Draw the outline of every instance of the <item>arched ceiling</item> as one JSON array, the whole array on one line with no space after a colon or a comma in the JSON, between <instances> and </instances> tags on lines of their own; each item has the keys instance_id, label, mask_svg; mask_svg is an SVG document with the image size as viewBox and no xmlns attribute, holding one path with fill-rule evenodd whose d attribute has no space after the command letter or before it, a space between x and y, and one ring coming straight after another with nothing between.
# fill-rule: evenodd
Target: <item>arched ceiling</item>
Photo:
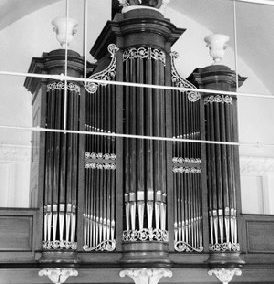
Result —
<instances>
[{"instance_id":1,"label":"arched ceiling","mask_svg":"<svg viewBox=\"0 0 274 284\"><path fill-rule=\"evenodd\" d=\"M274 48L274 35L272 28L274 25L274 6L250 4L237 2L236 4L237 26L237 41L238 53L264 83L271 94L274 94L274 83L273 76L274 56L273 52ZM233 5L233 1L227 0L171 0L171 5L182 13L188 15L201 24L206 26L214 33L220 33L229 35L233 39ZM233 40L230 42L233 46Z\"/></svg>"},{"instance_id":2,"label":"arched ceiling","mask_svg":"<svg viewBox=\"0 0 274 284\"><path fill-rule=\"evenodd\" d=\"M263 82L270 93L274 93L274 83L272 71L274 64L274 58L273 54L274 46L274 33L270 30L274 25L274 7L260 5L241 3L237 3L237 19L238 41L238 53L249 65ZM221 33L226 34L233 38L233 2L228 0L171 0L170 7L175 9L180 12L189 16L201 24L206 26L215 33ZM33 0L0 0L0 30L11 24L24 16L53 3L57 2L62 0L45 0L41 1Z\"/></svg>"},{"instance_id":3,"label":"arched ceiling","mask_svg":"<svg viewBox=\"0 0 274 284\"><path fill-rule=\"evenodd\" d=\"M60 1L61 0L44 0L40 1L34 0L0 0L0 30L18 20L24 16L33 12L50 4Z\"/></svg>"}]
</instances>

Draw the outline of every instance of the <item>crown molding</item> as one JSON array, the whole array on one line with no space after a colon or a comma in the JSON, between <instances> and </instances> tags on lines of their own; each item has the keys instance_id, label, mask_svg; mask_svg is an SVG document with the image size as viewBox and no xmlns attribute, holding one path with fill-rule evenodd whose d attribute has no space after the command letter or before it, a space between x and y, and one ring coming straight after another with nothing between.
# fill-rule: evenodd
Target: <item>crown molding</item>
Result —
<instances>
[{"instance_id":1,"label":"crown molding","mask_svg":"<svg viewBox=\"0 0 274 284\"><path fill-rule=\"evenodd\" d=\"M274 158L263 157L253 156L241 156L240 159L240 164L241 174L244 175L261 175L274 174Z\"/></svg>"},{"instance_id":2,"label":"crown molding","mask_svg":"<svg viewBox=\"0 0 274 284\"><path fill-rule=\"evenodd\" d=\"M0 145L0 162L30 162L31 160L31 146L23 145L2 144L1 144Z\"/></svg>"},{"instance_id":3,"label":"crown molding","mask_svg":"<svg viewBox=\"0 0 274 284\"><path fill-rule=\"evenodd\" d=\"M274 174L274 158L265 157L259 156L240 156L240 167L242 175L261 175ZM31 146L25 145L0 144L0 162L29 162L31 159Z\"/></svg>"}]
</instances>

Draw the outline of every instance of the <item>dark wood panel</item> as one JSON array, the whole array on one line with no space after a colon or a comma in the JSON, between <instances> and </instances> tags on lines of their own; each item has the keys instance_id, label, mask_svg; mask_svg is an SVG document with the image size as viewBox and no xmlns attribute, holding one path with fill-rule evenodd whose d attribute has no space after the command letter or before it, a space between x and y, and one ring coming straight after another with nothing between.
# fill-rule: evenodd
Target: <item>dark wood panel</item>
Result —
<instances>
[{"instance_id":1,"label":"dark wood panel","mask_svg":"<svg viewBox=\"0 0 274 284\"><path fill-rule=\"evenodd\" d=\"M242 233L242 245L243 251L246 251L246 253L263 253L274 254L274 216L266 215L241 215L241 224L243 225L242 230L240 228L240 233Z\"/></svg>"},{"instance_id":2,"label":"dark wood panel","mask_svg":"<svg viewBox=\"0 0 274 284\"><path fill-rule=\"evenodd\" d=\"M0 218L0 251L32 251L33 229L33 215L23 215L19 216L13 215L2 215Z\"/></svg>"},{"instance_id":3,"label":"dark wood panel","mask_svg":"<svg viewBox=\"0 0 274 284\"><path fill-rule=\"evenodd\" d=\"M247 243L247 248L248 252L261 252L274 253L274 221L248 221L246 225L248 242Z\"/></svg>"}]
</instances>

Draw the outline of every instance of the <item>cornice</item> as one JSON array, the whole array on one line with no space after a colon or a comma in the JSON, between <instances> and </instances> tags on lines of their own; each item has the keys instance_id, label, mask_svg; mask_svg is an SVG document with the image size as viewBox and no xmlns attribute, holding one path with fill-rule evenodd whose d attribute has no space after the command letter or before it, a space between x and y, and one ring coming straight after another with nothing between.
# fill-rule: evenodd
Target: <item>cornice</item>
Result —
<instances>
[{"instance_id":1,"label":"cornice","mask_svg":"<svg viewBox=\"0 0 274 284\"><path fill-rule=\"evenodd\" d=\"M255 156L240 156L240 167L242 175L261 175L274 174L274 158ZM0 162L29 162L31 158L31 146L23 145L0 144Z\"/></svg>"},{"instance_id":2,"label":"cornice","mask_svg":"<svg viewBox=\"0 0 274 284\"><path fill-rule=\"evenodd\" d=\"M0 162L30 162L31 160L31 146L20 145L0 144Z\"/></svg>"},{"instance_id":3,"label":"cornice","mask_svg":"<svg viewBox=\"0 0 274 284\"><path fill-rule=\"evenodd\" d=\"M274 158L263 157L249 156L241 156L240 159L240 164L241 174L244 175L261 175L274 174Z\"/></svg>"}]
</instances>

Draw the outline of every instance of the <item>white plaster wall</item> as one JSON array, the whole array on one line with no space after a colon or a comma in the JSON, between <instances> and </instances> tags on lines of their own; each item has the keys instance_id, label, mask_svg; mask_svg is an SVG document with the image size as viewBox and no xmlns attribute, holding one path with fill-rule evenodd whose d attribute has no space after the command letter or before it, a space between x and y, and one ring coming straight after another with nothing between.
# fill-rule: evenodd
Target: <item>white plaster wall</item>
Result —
<instances>
[{"instance_id":1,"label":"white plaster wall","mask_svg":"<svg viewBox=\"0 0 274 284\"><path fill-rule=\"evenodd\" d=\"M29 192L30 188L30 176L31 154L31 148L27 146L7 145L2 144L0 147L0 196L1 194L0 203L0 207L29 207L29 200L30 196Z\"/></svg>"},{"instance_id":2,"label":"white plaster wall","mask_svg":"<svg viewBox=\"0 0 274 284\"><path fill-rule=\"evenodd\" d=\"M274 215L274 158L266 158L254 156L242 156L240 160L241 172L241 186L242 208L242 212L245 214L257 214Z\"/></svg>"}]
</instances>

